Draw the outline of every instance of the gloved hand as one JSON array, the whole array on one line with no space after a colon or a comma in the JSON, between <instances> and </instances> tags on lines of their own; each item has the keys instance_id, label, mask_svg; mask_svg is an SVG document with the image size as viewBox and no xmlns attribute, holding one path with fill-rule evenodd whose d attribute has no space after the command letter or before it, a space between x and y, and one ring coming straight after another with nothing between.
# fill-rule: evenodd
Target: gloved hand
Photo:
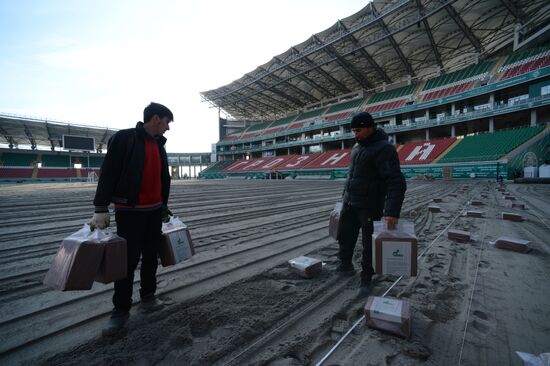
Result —
<instances>
[{"instance_id":1,"label":"gloved hand","mask_svg":"<svg viewBox=\"0 0 550 366\"><path fill-rule=\"evenodd\" d=\"M91 229L93 230L97 228L102 229L107 228L110 224L110 216L109 212L106 212L102 213L94 213L93 217L89 223Z\"/></svg>"},{"instance_id":2,"label":"gloved hand","mask_svg":"<svg viewBox=\"0 0 550 366\"><path fill-rule=\"evenodd\" d=\"M162 222L166 223L170 221L170 216L173 216L172 212L167 208L169 207L163 206L161 210L161 216Z\"/></svg>"}]
</instances>

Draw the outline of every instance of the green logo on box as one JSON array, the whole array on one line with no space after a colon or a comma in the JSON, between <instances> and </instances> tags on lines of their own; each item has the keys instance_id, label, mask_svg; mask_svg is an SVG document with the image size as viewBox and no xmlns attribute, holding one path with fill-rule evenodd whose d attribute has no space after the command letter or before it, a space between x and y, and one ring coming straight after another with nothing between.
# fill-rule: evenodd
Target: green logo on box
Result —
<instances>
[{"instance_id":1,"label":"green logo on box","mask_svg":"<svg viewBox=\"0 0 550 366\"><path fill-rule=\"evenodd\" d=\"M399 249L395 251L391 254L395 257L403 257L404 255L399 253Z\"/></svg>"}]
</instances>

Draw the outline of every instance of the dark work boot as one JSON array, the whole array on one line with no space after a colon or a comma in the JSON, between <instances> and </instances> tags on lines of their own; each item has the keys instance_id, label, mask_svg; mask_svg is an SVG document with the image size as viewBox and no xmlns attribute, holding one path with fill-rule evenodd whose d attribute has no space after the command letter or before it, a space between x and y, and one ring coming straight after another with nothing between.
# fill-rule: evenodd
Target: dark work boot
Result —
<instances>
[{"instance_id":1,"label":"dark work boot","mask_svg":"<svg viewBox=\"0 0 550 366\"><path fill-rule=\"evenodd\" d=\"M170 304L170 301L166 302L160 299L153 294L152 294L145 296L141 299L141 303L139 307L140 312L143 313L149 313L157 311L162 309L166 306Z\"/></svg>"},{"instance_id":2,"label":"dark work boot","mask_svg":"<svg viewBox=\"0 0 550 366\"><path fill-rule=\"evenodd\" d=\"M336 267L335 271L342 274L349 275L354 275L355 273L355 269L353 265L353 263L345 261L341 261L339 265Z\"/></svg>"},{"instance_id":3,"label":"dark work boot","mask_svg":"<svg viewBox=\"0 0 550 366\"><path fill-rule=\"evenodd\" d=\"M106 325L102 330L102 336L112 336L117 334L125 325L129 317L129 312L115 309L112 313L110 318Z\"/></svg>"}]
</instances>

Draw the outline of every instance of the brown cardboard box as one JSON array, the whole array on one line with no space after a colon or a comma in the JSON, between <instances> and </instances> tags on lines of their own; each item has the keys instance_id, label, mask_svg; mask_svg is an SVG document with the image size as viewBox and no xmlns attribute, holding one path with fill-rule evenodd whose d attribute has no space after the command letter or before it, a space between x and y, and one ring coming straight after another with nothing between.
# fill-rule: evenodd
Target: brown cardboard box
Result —
<instances>
[{"instance_id":1,"label":"brown cardboard box","mask_svg":"<svg viewBox=\"0 0 550 366\"><path fill-rule=\"evenodd\" d=\"M395 230L388 230L384 223L380 222L374 222L374 232L372 238L373 242L372 249L372 254L373 266L375 273L386 275L390 274L392 275L417 276L417 238L414 232L414 224L410 222L400 220Z\"/></svg>"},{"instance_id":2,"label":"brown cardboard box","mask_svg":"<svg viewBox=\"0 0 550 366\"><path fill-rule=\"evenodd\" d=\"M466 217L471 217L482 218L483 216L483 212L481 211L473 210L466 211Z\"/></svg>"},{"instance_id":3,"label":"brown cardboard box","mask_svg":"<svg viewBox=\"0 0 550 366\"><path fill-rule=\"evenodd\" d=\"M125 239L118 236L114 233L108 241L104 243L104 251L101 263L97 274L95 280L102 283L108 283L123 279L127 277L127 244Z\"/></svg>"},{"instance_id":4,"label":"brown cardboard box","mask_svg":"<svg viewBox=\"0 0 550 366\"><path fill-rule=\"evenodd\" d=\"M451 240L463 243L470 241L471 237L471 233L467 231L465 231L454 229L449 229L448 232L448 238Z\"/></svg>"},{"instance_id":5,"label":"brown cardboard box","mask_svg":"<svg viewBox=\"0 0 550 366\"><path fill-rule=\"evenodd\" d=\"M502 212L502 218L503 220L507 220L519 222L523 221L523 217L521 215L513 213L506 212Z\"/></svg>"},{"instance_id":6,"label":"brown cardboard box","mask_svg":"<svg viewBox=\"0 0 550 366\"><path fill-rule=\"evenodd\" d=\"M59 249L54 257L50 267L43 281L45 285L54 289L62 291L77 290L87 290L91 289L96 275L100 266L104 251L104 244L101 239L101 230L96 230L95 233L91 232L89 226L85 225L85 227L63 240Z\"/></svg>"},{"instance_id":7,"label":"brown cardboard box","mask_svg":"<svg viewBox=\"0 0 550 366\"><path fill-rule=\"evenodd\" d=\"M512 208L516 208L524 210L526 209L525 206L525 204L519 203L512 203Z\"/></svg>"},{"instance_id":8,"label":"brown cardboard box","mask_svg":"<svg viewBox=\"0 0 550 366\"><path fill-rule=\"evenodd\" d=\"M411 333L411 322L410 303L406 300L401 300L394 298L369 296L366 304L364 308L366 321L368 327L391 333L404 338L410 337Z\"/></svg>"},{"instance_id":9,"label":"brown cardboard box","mask_svg":"<svg viewBox=\"0 0 550 366\"><path fill-rule=\"evenodd\" d=\"M305 278L311 278L321 273L322 271L322 261L314 258L303 256L298 257L288 261L289 268L294 272L301 276Z\"/></svg>"},{"instance_id":10,"label":"brown cardboard box","mask_svg":"<svg viewBox=\"0 0 550 366\"><path fill-rule=\"evenodd\" d=\"M436 205L429 205L428 208L429 212L441 212L441 207Z\"/></svg>"},{"instance_id":11,"label":"brown cardboard box","mask_svg":"<svg viewBox=\"0 0 550 366\"><path fill-rule=\"evenodd\" d=\"M189 231L186 226L177 226L169 228L163 227L163 233L161 237L160 250L159 254L162 266L164 267L174 265L193 256L195 253L194 246Z\"/></svg>"},{"instance_id":12,"label":"brown cardboard box","mask_svg":"<svg viewBox=\"0 0 550 366\"><path fill-rule=\"evenodd\" d=\"M340 216L342 208L342 202L337 202L333 210L330 215L329 222L329 235L336 240L338 240L338 235L340 220Z\"/></svg>"},{"instance_id":13,"label":"brown cardboard box","mask_svg":"<svg viewBox=\"0 0 550 366\"><path fill-rule=\"evenodd\" d=\"M530 249L529 245L530 241L515 238L507 237L503 236L498 238L495 242L495 248L510 250L522 253L527 253Z\"/></svg>"}]
</instances>

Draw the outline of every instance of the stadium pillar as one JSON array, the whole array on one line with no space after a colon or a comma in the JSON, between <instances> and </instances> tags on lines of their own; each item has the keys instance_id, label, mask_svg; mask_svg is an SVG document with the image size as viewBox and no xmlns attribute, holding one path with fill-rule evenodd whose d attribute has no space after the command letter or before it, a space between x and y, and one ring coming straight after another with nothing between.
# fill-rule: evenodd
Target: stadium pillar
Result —
<instances>
[{"instance_id":1,"label":"stadium pillar","mask_svg":"<svg viewBox=\"0 0 550 366\"><path fill-rule=\"evenodd\" d=\"M452 117L455 113L456 107L455 108L455 103L452 103L451 106L451 115Z\"/></svg>"},{"instance_id":2,"label":"stadium pillar","mask_svg":"<svg viewBox=\"0 0 550 366\"><path fill-rule=\"evenodd\" d=\"M489 96L489 108L492 109L494 108L494 104L495 98L494 93L491 93Z\"/></svg>"},{"instance_id":3,"label":"stadium pillar","mask_svg":"<svg viewBox=\"0 0 550 366\"><path fill-rule=\"evenodd\" d=\"M305 146L302 146L302 155L307 153L306 152Z\"/></svg>"},{"instance_id":4,"label":"stadium pillar","mask_svg":"<svg viewBox=\"0 0 550 366\"><path fill-rule=\"evenodd\" d=\"M536 126L537 122L537 113L535 109L533 109L532 111L531 109L530 122L530 126L532 127Z\"/></svg>"},{"instance_id":5,"label":"stadium pillar","mask_svg":"<svg viewBox=\"0 0 550 366\"><path fill-rule=\"evenodd\" d=\"M494 132L494 119L495 118L491 117L489 119L489 132Z\"/></svg>"},{"instance_id":6,"label":"stadium pillar","mask_svg":"<svg viewBox=\"0 0 550 366\"><path fill-rule=\"evenodd\" d=\"M429 133L429 129L426 129L425 132L425 140L428 141L429 141L430 137Z\"/></svg>"},{"instance_id":7,"label":"stadium pillar","mask_svg":"<svg viewBox=\"0 0 550 366\"><path fill-rule=\"evenodd\" d=\"M452 138L456 137L456 130L454 125L452 125L451 128L451 136ZM454 107L454 104L453 105Z\"/></svg>"},{"instance_id":8,"label":"stadium pillar","mask_svg":"<svg viewBox=\"0 0 550 366\"><path fill-rule=\"evenodd\" d=\"M341 150L344 150L345 148L345 144L343 139L341 142Z\"/></svg>"}]
</instances>

